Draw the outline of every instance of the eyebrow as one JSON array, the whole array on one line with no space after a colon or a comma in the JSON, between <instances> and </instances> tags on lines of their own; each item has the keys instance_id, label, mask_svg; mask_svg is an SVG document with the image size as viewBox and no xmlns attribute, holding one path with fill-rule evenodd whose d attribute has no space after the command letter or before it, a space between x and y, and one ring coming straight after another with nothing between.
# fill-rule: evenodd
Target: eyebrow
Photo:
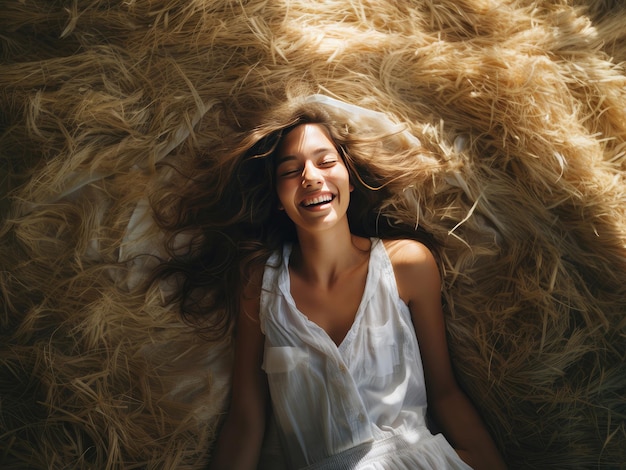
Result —
<instances>
[{"instance_id":1,"label":"eyebrow","mask_svg":"<svg viewBox=\"0 0 626 470\"><path fill-rule=\"evenodd\" d=\"M322 147L313 151L313 156L317 156L330 152L335 152L339 153L337 149L333 147ZM277 166L278 166L287 161L293 160L297 160L297 157L294 155L287 155L282 157L281 157L277 160L276 165Z\"/></svg>"}]
</instances>

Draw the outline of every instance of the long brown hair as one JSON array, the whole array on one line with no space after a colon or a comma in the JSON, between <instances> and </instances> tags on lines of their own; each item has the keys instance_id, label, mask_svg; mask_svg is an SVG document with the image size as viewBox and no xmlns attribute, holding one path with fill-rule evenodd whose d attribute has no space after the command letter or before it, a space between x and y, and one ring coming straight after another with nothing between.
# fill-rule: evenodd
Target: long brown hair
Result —
<instances>
[{"instance_id":1,"label":"long brown hair","mask_svg":"<svg viewBox=\"0 0 626 470\"><path fill-rule=\"evenodd\" d=\"M242 286L247 283L252 272L265 264L270 254L286 244L297 242L295 227L284 211L280 211L275 188L275 155L282 138L299 124L314 123L323 126L334 142L347 167L354 187L348 210L349 229L359 236L389 238L407 237L420 240L435 250L432 238L419 227L405 225L396 220L385 201L393 192L412 184L415 171L419 171L419 162L413 154L424 149L389 149L383 143L394 135L361 135L349 123L337 121L321 104L308 104L281 107L250 132L234 136L230 152L218 152L216 157L202 160L188 184L173 191L155 193L151 199L157 223L170 234L168 245L170 259L160 264L151 281L174 280L173 293L167 301L179 303L183 318L199 326L205 334L216 337L227 332L238 312ZM180 241L183 233L188 241L181 250ZM206 197L209 189L212 198Z\"/></svg>"}]
</instances>

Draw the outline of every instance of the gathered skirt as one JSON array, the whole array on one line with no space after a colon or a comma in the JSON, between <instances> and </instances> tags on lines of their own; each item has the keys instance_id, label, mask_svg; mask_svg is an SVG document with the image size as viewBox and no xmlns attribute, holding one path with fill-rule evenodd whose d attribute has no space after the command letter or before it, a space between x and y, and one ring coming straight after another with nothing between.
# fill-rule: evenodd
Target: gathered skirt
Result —
<instances>
[{"instance_id":1,"label":"gathered skirt","mask_svg":"<svg viewBox=\"0 0 626 470\"><path fill-rule=\"evenodd\" d=\"M470 466L463 462L456 452L441 434L434 435L418 433L414 436L403 434L390 437L380 441L368 442L347 450L305 467L306 470L447 470L471 470Z\"/></svg>"}]
</instances>

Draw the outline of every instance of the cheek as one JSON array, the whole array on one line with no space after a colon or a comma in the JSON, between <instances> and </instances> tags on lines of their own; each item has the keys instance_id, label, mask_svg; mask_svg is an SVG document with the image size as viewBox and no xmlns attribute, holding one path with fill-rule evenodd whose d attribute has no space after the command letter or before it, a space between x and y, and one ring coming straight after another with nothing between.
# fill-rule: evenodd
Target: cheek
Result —
<instances>
[{"instance_id":1,"label":"cheek","mask_svg":"<svg viewBox=\"0 0 626 470\"><path fill-rule=\"evenodd\" d=\"M348 187L348 188L351 193L354 189L354 187L352 183L351 184L351 179L348 171L346 167L344 166L341 170L336 176L336 179L339 184L340 180L344 185Z\"/></svg>"},{"instance_id":2,"label":"cheek","mask_svg":"<svg viewBox=\"0 0 626 470\"><path fill-rule=\"evenodd\" d=\"M278 188L277 187L276 195L277 205L278 209L283 210L284 208L283 199L284 197L282 191Z\"/></svg>"},{"instance_id":3,"label":"cheek","mask_svg":"<svg viewBox=\"0 0 626 470\"><path fill-rule=\"evenodd\" d=\"M279 182L276 186L276 193L278 204L279 209L284 209L284 204L289 197L293 194L293 190L287 182Z\"/></svg>"}]
</instances>

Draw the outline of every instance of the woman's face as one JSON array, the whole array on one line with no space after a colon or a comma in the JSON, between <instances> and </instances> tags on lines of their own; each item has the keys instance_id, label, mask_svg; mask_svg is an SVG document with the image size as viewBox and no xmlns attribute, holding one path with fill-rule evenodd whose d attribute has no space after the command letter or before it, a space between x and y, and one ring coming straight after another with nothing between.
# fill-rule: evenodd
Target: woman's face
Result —
<instances>
[{"instance_id":1,"label":"woman's face","mask_svg":"<svg viewBox=\"0 0 626 470\"><path fill-rule=\"evenodd\" d=\"M303 124L296 127L283 138L278 148L276 163L276 189L281 208L299 228L312 231L327 229L346 218L346 213L353 187L350 183L349 173L334 143L323 126L316 124Z\"/></svg>"}]
</instances>

